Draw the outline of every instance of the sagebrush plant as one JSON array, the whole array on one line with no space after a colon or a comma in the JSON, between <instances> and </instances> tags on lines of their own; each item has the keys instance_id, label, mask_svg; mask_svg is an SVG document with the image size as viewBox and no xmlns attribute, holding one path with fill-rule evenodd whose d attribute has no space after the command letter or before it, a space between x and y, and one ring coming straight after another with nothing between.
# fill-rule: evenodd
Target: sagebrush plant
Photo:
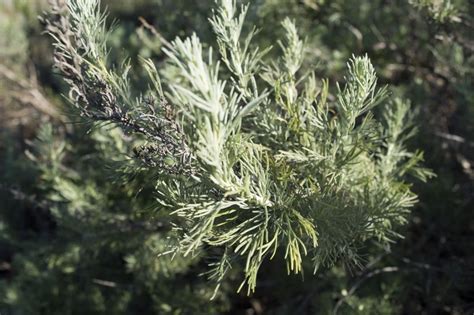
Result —
<instances>
[{"instance_id":1,"label":"sagebrush plant","mask_svg":"<svg viewBox=\"0 0 474 315\"><path fill-rule=\"evenodd\" d=\"M123 158L123 169L151 172L155 194L149 198L155 198L160 210L169 214L174 230L168 253L176 255L205 255L211 251L216 261L210 264L209 277L219 283L236 262L244 261L244 275L241 288L247 284L249 293L255 290L258 271L265 259L282 256L289 273L301 273L309 261L314 268L331 265L339 258L357 259L357 246L368 238L385 245L397 237L394 226L404 223L407 213L417 200L404 178L408 174L425 181L432 173L420 166L422 153L406 151L405 143L415 130L408 102L387 99L387 88L378 88L375 70L367 56L351 58L346 80L331 93L328 80L318 80L311 69L301 69L305 55L305 45L293 21L287 19L281 24L287 35L279 42L280 58L271 60L265 56L271 47L257 47L252 41L257 31L254 27L246 32L245 17L248 6L238 7L234 0L219 0L210 20L217 42L217 53L211 48L205 49L197 34L185 39L177 39L165 47L167 75L161 80L159 71L152 60L142 60L150 78L150 88L134 92L128 80L129 64L112 67L108 62L106 15L100 11L98 0L69 0L64 3L53 0L52 12L46 20L48 33L54 38L56 65L69 85L71 102L87 120L101 124L114 124L121 127L139 142L128 159ZM384 114L377 120L372 109L382 104Z\"/></svg>"}]
</instances>

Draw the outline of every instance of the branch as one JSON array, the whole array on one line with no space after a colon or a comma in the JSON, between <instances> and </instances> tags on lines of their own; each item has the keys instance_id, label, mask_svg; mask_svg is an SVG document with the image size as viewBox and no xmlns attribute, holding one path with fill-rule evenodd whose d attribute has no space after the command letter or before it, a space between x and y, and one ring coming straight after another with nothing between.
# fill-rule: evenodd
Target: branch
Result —
<instances>
[{"instance_id":1,"label":"branch","mask_svg":"<svg viewBox=\"0 0 474 315\"><path fill-rule=\"evenodd\" d=\"M20 102L24 104L28 104L32 106L39 111L53 118L61 121L62 119L56 109L34 84L34 80L30 81L27 81L18 77L13 71L2 64L0 64L0 76L15 84L20 87L20 92L13 92L12 96Z\"/></svg>"},{"instance_id":2,"label":"branch","mask_svg":"<svg viewBox=\"0 0 474 315\"><path fill-rule=\"evenodd\" d=\"M142 23L142 27L148 30L155 36L168 48L173 48L173 45L159 32L157 30L154 26L148 23L144 17L139 17L139 21Z\"/></svg>"},{"instance_id":3,"label":"branch","mask_svg":"<svg viewBox=\"0 0 474 315\"><path fill-rule=\"evenodd\" d=\"M389 273L396 272L400 270L398 267L394 266L389 266L391 267L386 267L374 270L368 273L367 273L358 280L341 299L339 299L335 306L333 310L333 314L337 314L339 309L348 297L354 294L357 289L365 282L371 278L377 275L385 273Z\"/></svg>"}]
</instances>

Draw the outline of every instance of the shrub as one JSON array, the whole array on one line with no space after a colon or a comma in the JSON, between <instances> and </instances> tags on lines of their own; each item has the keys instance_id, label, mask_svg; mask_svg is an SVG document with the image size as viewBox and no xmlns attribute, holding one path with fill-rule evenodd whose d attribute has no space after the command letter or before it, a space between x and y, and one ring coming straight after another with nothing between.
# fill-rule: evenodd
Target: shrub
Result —
<instances>
[{"instance_id":1,"label":"shrub","mask_svg":"<svg viewBox=\"0 0 474 315\"><path fill-rule=\"evenodd\" d=\"M229 269L241 260L244 265L242 286L247 284L249 292L255 289L258 271L263 261L277 256L286 261L288 272L302 272L304 259L310 261L315 271L321 266L330 266L339 258L357 261L357 246L370 238L385 245L398 236L393 227L405 222L406 215L417 199L404 179L409 174L425 181L432 173L419 166L423 154L406 151L404 143L415 132L408 103L397 99L387 102L387 88L378 88L375 71L368 57L352 57L345 82L332 91L327 80L318 80L312 70L301 68L305 55L305 45L292 21L287 19L281 23L286 35L280 42L279 59L267 58L268 48L260 47L252 42L257 31L253 28L245 34L243 30L247 6L238 7L234 1L222 0L210 20L217 42L217 54L212 48L204 49L198 35L176 40L164 48L169 63L160 74L152 60L142 60L150 78L150 89L133 90L128 78L130 65L112 66L108 61L106 15L100 12L97 0L68 1L66 7L56 2L47 23L56 48L55 62L70 87L70 100L82 117L97 126L110 124L120 127L130 138L122 159L117 159L118 169L131 174L146 172L154 191L149 197L155 204L154 208L167 216L173 225L167 252L174 255L191 256L211 256L216 260L210 263L209 277L220 283ZM383 104L383 114L376 118L374 108Z\"/></svg>"}]
</instances>

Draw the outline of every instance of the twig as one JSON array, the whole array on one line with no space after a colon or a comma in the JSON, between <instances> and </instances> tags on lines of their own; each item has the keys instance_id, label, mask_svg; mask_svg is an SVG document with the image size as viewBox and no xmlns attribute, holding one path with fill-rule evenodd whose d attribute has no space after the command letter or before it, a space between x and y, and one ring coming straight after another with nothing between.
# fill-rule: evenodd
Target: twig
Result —
<instances>
[{"instance_id":1,"label":"twig","mask_svg":"<svg viewBox=\"0 0 474 315\"><path fill-rule=\"evenodd\" d=\"M435 132L435 135L446 140L452 141L453 142L464 143L472 147L474 147L474 143L472 142L467 142L466 139L460 136L443 132Z\"/></svg>"},{"instance_id":2,"label":"twig","mask_svg":"<svg viewBox=\"0 0 474 315\"><path fill-rule=\"evenodd\" d=\"M12 93L12 96L20 102L24 104L28 104L31 105L39 111L49 116L58 120L62 120L60 116L56 109L40 91L33 82L29 82L25 80L18 77L12 70L1 64L0 65L0 76L14 83L20 87L21 91Z\"/></svg>"},{"instance_id":3,"label":"twig","mask_svg":"<svg viewBox=\"0 0 474 315\"><path fill-rule=\"evenodd\" d=\"M139 17L139 20L144 28L147 29L163 43L167 48L171 48L173 47L171 43L160 33L157 30L154 26L147 22L145 18L141 17Z\"/></svg>"},{"instance_id":4,"label":"twig","mask_svg":"<svg viewBox=\"0 0 474 315\"><path fill-rule=\"evenodd\" d=\"M390 267L386 267L379 269L374 270L366 274L359 279L350 289L336 304L333 311L333 314L337 314L339 309L342 304L347 298L348 297L354 294L357 289L366 281L371 278L379 274L396 272L400 270L398 267L394 266L388 266Z\"/></svg>"},{"instance_id":5,"label":"twig","mask_svg":"<svg viewBox=\"0 0 474 315\"><path fill-rule=\"evenodd\" d=\"M117 283L110 281L98 279L94 279L91 281L95 284L111 288L115 288L117 287Z\"/></svg>"}]
</instances>

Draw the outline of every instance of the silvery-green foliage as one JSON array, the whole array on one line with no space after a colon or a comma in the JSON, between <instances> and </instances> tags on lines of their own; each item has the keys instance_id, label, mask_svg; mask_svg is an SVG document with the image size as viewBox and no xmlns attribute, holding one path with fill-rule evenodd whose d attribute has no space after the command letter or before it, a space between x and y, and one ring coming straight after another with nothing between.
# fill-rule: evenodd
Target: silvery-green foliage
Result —
<instances>
[{"instance_id":1,"label":"silvery-green foliage","mask_svg":"<svg viewBox=\"0 0 474 315\"><path fill-rule=\"evenodd\" d=\"M136 136L144 136L146 144L135 152L141 167L158 174L155 185L157 202L173 221L176 240L168 251L176 255L205 255L211 247L216 261L210 264L209 277L219 282L230 268L240 261L244 264L242 287L247 284L249 292L256 288L258 270L266 259L278 258L286 261L288 273L302 273L304 265L312 264L315 271L321 266L331 265L339 258L357 259L356 246L369 238L385 244L396 238L395 225L405 222L406 215L417 199L403 179L409 172L424 181L431 173L420 167L421 154L408 152L403 143L413 134L410 111L406 101L387 101L387 88L378 88L375 70L367 56L351 58L345 82L337 87L332 95L327 81L317 79L311 69L301 69L305 55L305 46L293 21L287 19L281 24L287 35L279 43L280 59L274 60L265 57L270 47L257 47L252 40L257 31L254 27L244 34L247 6L238 7L234 0L220 0L210 20L217 42L217 52L204 46L196 34L184 39L178 38L164 50L176 76L161 82L152 60L143 61L151 79L150 90L144 93L153 98L133 97L127 79L128 67L112 69L107 63L105 16L98 9L98 0L68 0L64 15L58 2L47 27L56 44L56 62L71 87L71 98L83 115L93 121L115 123ZM374 118L373 108L384 103L385 113L381 120Z\"/></svg>"},{"instance_id":2,"label":"silvery-green foliage","mask_svg":"<svg viewBox=\"0 0 474 315\"><path fill-rule=\"evenodd\" d=\"M409 3L417 8L424 9L429 13L431 17L437 21L442 22L459 22L460 20L459 16L458 7L450 0L409 0Z\"/></svg>"}]
</instances>

